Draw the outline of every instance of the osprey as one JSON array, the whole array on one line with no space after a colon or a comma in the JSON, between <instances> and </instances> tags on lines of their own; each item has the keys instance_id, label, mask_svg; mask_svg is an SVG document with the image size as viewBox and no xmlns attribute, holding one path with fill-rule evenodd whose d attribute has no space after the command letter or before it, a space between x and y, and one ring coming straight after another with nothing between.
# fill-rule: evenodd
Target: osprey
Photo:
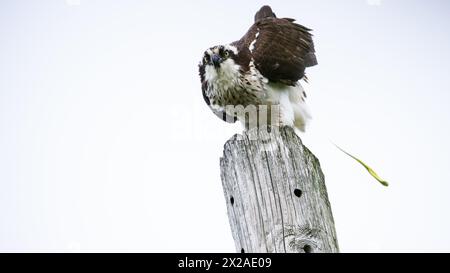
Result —
<instances>
[{"instance_id":1,"label":"osprey","mask_svg":"<svg viewBox=\"0 0 450 273\"><path fill-rule=\"evenodd\" d=\"M203 97L214 113L225 121L230 122L241 121L245 127L249 129L249 123L246 119L249 107L254 106L258 115L263 114L276 114L269 119L271 124L295 127L303 131L310 116L305 100L306 94L299 81L303 78L306 82L305 68L317 64L311 30L294 22L294 19L286 18L277 18L269 6L263 6L255 15L255 22L242 38L232 43L214 46L204 52L203 60L199 65L199 72L201 80ZM260 111L262 105L269 108L268 112ZM269 110L278 107L277 111Z\"/></svg>"}]
</instances>

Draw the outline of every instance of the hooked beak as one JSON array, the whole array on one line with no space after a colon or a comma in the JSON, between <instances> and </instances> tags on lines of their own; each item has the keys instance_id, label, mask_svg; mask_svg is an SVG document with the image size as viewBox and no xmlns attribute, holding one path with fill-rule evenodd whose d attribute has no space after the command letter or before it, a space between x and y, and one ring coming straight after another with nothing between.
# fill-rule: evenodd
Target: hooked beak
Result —
<instances>
[{"instance_id":1,"label":"hooked beak","mask_svg":"<svg viewBox=\"0 0 450 273\"><path fill-rule=\"evenodd\" d=\"M217 54L213 54L212 58L211 59L213 64L215 68L219 68L222 61L222 58Z\"/></svg>"}]
</instances>

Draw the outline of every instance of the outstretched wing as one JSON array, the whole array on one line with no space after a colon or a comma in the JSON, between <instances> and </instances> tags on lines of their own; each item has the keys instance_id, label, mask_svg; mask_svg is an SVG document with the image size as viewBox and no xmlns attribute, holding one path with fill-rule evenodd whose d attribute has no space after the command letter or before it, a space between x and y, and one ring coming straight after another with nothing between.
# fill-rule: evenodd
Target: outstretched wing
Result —
<instances>
[{"instance_id":1,"label":"outstretched wing","mask_svg":"<svg viewBox=\"0 0 450 273\"><path fill-rule=\"evenodd\" d=\"M204 65L200 64L199 67L199 72L201 81L202 93L204 99L206 103L214 114L218 117L224 121L231 123L232 123L236 122L237 118L236 117L232 117L228 115L223 111L219 111L211 106L211 103L207 95L206 96L206 91L208 87L205 79L204 72L205 74L205 69Z\"/></svg>"},{"instance_id":2,"label":"outstretched wing","mask_svg":"<svg viewBox=\"0 0 450 273\"><path fill-rule=\"evenodd\" d=\"M317 63L312 36L309 29L301 25L294 23L294 19L286 18L278 18L267 15L267 11L261 16L255 15L255 23L241 40L237 42L242 48L249 50L256 67L261 73L265 77L274 82L279 82L290 85L293 85L304 76L305 68L316 65Z\"/></svg>"}]
</instances>

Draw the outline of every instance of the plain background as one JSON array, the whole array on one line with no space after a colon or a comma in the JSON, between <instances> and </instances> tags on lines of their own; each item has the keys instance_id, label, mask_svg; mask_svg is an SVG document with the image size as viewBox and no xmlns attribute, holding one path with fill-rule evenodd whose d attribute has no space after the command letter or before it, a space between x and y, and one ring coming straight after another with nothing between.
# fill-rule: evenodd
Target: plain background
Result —
<instances>
[{"instance_id":1,"label":"plain background","mask_svg":"<svg viewBox=\"0 0 450 273\"><path fill-rule=\"evenodd\" d=\"M205 48L239 39L252 24L254 14L262 4L271 4L278 17L291 17L313 29L319 65L308 70L310 84L305 85L314 119L302 139L320 160L326 180L342 252L391 251L450 251L450 171L450 106L450 42L448 32L450 26L449 1L364 0L330 1L150 1L62 0L30 1L0 1L0 251L100 251L235 252L231 235L219 173L219 160L224 142L234 134L241 131L240 125L225 124L210 112L201 95L197 67ZM389 188L381 187L364 169L335 148L330 141L335 142L364 160L391 184Z\"/></svg>"}]
</instances>

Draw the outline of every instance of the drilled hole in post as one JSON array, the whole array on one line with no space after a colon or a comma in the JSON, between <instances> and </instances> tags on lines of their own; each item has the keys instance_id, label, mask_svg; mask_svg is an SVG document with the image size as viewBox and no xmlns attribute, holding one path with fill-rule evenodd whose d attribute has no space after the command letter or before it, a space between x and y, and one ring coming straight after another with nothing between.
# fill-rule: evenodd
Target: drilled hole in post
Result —
<instances>
[{"instance_id":1,"label":"drilled hole in post","mask_svg":"<svg viewBox=\"0 0 450 273\"><path fill-rule=\"evenodd\" d=\"M241 253L245 253L245 252L244 248L241 248Z\"/></svg>"},{"instance_id":2,"label":"drilled hole in post","mask_svg":"<svg viewBox=\"0 0 450 273\"><path fill-rule=\"evenodd\" d=\"M294 195L298 197L301 197L302 193L303 192L299 189L295 189L294 191Z\"/></svg>"},{"instance_id":3,"label":"drilled hole in post","mask_svg":"<svg viewBox=\"0 0 450 273\"><path fill-rule=\"evenodd\" d=\"M305 253L312 253L313 251L312 247L311 246L306 244L307 245L304 245L303 249Z\"/></svg>"},{"instance_id":4,"label":"drilled hole in post","mask_svg":"<svg viewBox=\"0 0 450 273\"><path fill-rule=\"evenodd\" d=\"M233 207L234 204L234 198L232 195L230 198L230 202Z\"/></svg>"}]
</instances>

